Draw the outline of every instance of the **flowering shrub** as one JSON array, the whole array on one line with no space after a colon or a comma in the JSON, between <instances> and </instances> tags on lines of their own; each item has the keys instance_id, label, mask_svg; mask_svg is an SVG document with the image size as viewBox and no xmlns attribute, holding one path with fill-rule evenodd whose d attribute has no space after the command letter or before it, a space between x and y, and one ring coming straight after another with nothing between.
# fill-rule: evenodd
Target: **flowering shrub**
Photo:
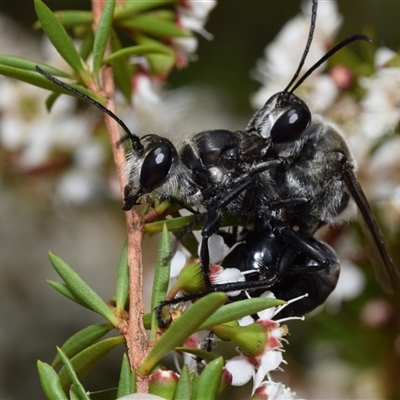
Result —
<instances>
[{"instance_id":1,"label":"flowering shrub","mask_svg":"<svg viewBox=\"0 0 400 400\"><path fill-rule=\"evenodd\" d=\"M34 0L39 20L36 27L44 30L54 47L46 40L39 51L41 63L15 56L0 56L0 73L17 81L2 78L0 141L2 151L10 156L12 170L23 175L57 172L51 190L57 200L84 204L103 194L117 198L124 187L122 146L114 146L120 139L117 127L106 117L111 136L111 147L99 123L96 111L90 108L77 111L75 99L59 95L65 91L35 73L36 64L64 80L70 80L80 90L113 109L114 84L119 114L136 131L142 131L145 122L163 111L164 84L173 68L187 66L197 48L197 40L193 32L212 38L204 27L208 14L215 5L214 1L162 1L116 4L112 1L93 2L93 12L68 11L53 13L39 0ZM65 283L50 281L50 285L67 297L104 317L108 322L90 326L74 335L62 346L52 364L37 363L42 385L47 398L74 398L89 398L79 380L115 347L125 343L129 351L122 364L117 397L135 398L133 393L148 391L156 398L187 398L190 392L195 399L214 398L230 386L241 386L252 380L251 398L293 398L294 394L280 382L275 382L271 372L282 369L284 349L288 329L278 312L286 306L268 291L258 298L226 304L226 294L214 293L193 303L180 304L172 310L172 325L167 330L158 326L157 313L143 314L140 259L142 229L149 233L162 231L164 222L170 231L176 231L187 225L191 217L163 219L169 212L176 218L176 210L164 203L155 205L156 215L148 212L143 221L135 211L127 216L129 239L121 257L115 294L113 301L105 302L59 257L50 253L50 261ZM399 80L398 55L386 49L377 49L375 59L359 60L358 67L348 64L348 53L313 73L298 90L298 94L317 112L322 112L348 133L360 168L360 179L370 198L379 201L380 212L395 234L399 229L399 182L397 149L400 145L396 134L399 121ZM288 22L274 42L267 46L264 59L257 63L256 76L264 85L252 100L258 109L271 94L282 90L290 80L300 57L308 32L311 6L307 3L302 14ZM166 264L172 250L168 233L164 228L155 273L151 309L155 309L162 300L175 297L181 290L195 292L204 283L193 278L198 276L198 261L186 263L197 252L193 242L182 249L189 257L178 251L174 257L170 273ZM342 241L342 277L327 306L337 311L342 301L359 296L367 280L358 265L364 263L353 230L348 233L339 232L333 240ZM320 10L319 19L324 22L317 29L305 69L309 67L331 47L342 21L335 2L327 2ZM245 279L240 271L212 265L210 278L213 283L236 282ZM239 355L223 359L215 349L221 341L233 342ZM164 358L171 350L176 352L177 371L161 369ZM219 248L210 257L216 265L227 253L220 239ZM130 46L123 47L117 32L123 32L130 41ZM54 91L46 100L40 87ZM119 335L103 339L104 335L116 329ZM110 161L110 147L113 153L118 175ZM62 26L74 32L74 40L69 38ZM176 102L185 103L186 98L183 94ZM362 66L370 75L361 76ZM110 76L108 65L112 68L114 79ZM370 321L370 313L366 313L365 320ZM44 102L51 112L46 114Z\"/></svg>"}]
</instances>

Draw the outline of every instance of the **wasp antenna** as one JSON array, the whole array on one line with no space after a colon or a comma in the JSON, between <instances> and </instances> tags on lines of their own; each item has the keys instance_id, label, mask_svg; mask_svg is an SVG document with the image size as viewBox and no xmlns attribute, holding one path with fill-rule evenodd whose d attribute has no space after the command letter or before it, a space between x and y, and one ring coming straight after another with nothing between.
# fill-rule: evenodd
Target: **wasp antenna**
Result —
<instances>
[{"instance_id":1,"label":"wasp antenna","mask_svg":"<svg viewBox=\"0 0 400 400\"><path fill-rule=\"evenodd\" d=\"M338 51L342 48L357 40L363 40L371 43L372 39L365 35L361 34L356 34L345 39L336 45L331 49L318 61L307 71L305 73L298 81L290 91L290 93L293 93L305 80L313 72L327 60Z\"/></svg>"},{"instance_id":2,"label":"wasp antenna","mask_svg":"<svg viewBox=\"0 0 400 400\"><path fill-rule=\"evenodd\" d=\"M103 112L108 115L116 121L124 130L128 136L132 143L132 147L137 151L140 151L144 148L140 141L140 138L132 133L123 121L119 118L110 110L105 107L100 103L89 96L83 93L78 90L54 77L54 76L46 72L37 65L36 66L36 71L50 81L68 91L79 97L92 104L98 108Z\"/></svg>"},{"instance_id":3,"label":"wasp antenna","mask_svg":"<svg viewBox=\"0 0 400 400\"><path fill-rule=\"evenodd\" d=\"M318 4L318 0L313 0L313 3L311 17L311 21L308 38L302 57L295 73L291 80L283 92L288 92L291 86L298 77L302 68L304 64L312 43L314 33L316 24L317 12Z\"/></svg>"}]
</instances>

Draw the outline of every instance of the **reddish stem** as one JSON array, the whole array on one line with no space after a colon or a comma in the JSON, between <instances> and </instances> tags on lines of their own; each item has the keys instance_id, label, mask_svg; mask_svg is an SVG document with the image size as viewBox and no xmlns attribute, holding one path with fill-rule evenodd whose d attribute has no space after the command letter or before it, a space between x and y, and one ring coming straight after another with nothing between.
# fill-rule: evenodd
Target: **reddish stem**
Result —
<instances>
[{"instance_id":1,"label":"reddish stem","mask_svg":"<svg viewBox=\"0 0 400 400\"><path fill-rule=\"evenodd\" d=\"M126 213L126 226L128 238L129 291L130 302L129 309L129 320L128 325L125 330L121 325L121 329L126 339L130 364L132 370L137 370L146 356L148 347L146 331L143 324L144 307L142 294L143 290L142 242L144 230L142 217L134 210ZM123 147L115 145L120 139L119 125L111 118L105 114L105 122L109 133L112 146L113 155L121 191L122 199L125 185L124 175L124 171L126 159ZM111 67L102 68L103 93L107 99L106 107L115 114L114 94L115 89ZM92 0L92 6L94 18L94 30L95 30L101 15L106 0ZM137 392L142 393L147 392L148 385L147 378L137 376Z\"/></svg>"}]
</instances>

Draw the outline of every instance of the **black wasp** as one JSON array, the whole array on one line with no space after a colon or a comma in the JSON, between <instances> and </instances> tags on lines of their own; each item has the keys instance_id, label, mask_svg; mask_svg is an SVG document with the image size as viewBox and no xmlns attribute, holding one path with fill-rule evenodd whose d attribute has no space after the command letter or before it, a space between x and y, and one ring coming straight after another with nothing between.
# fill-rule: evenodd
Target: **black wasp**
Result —
<instances>
[{"instance_id":1,"label":"black wasp","mask_svg":"<svg viewBox=\"0 0 400 400\"><path fill-rule=\"evenodd\" d=\"M290 300L308 293L307 297L292 303L279 312L279 318L290 316L301 316L313 310L318 306L324 303L326 299L336 286L339 276L340 262L334 250L328 245L311 237L302 237L285 224L272 219L271 221L259 220L254 229L242 234L241 241L233 245L229 253L222 262L223 268L236 268L243 273L247 282L271 282L268 288L279 300ZM228 294L231 301L247 298L247 294L242 292L235 296ZM262 288L251 291L251 297L260 296L266 289ZM283 278L272 282L277 275Z\"/></svg>"},{"instance_id":2,"label":"black wasp","mask_svg":"<svg viewBox=\"0 0 400 400\"><path fill-rule=\"evenodd\" d=\"M94 100L52 77L37 67L38 72L57 84L94 104L113 118L123 127L132 143L132 150L128 155L124 210L129 210L144 197L173 200L191 210L197 207L204 207L200 261L204 277L210 291L254 290L260 288L277 288L281 281L281 297L296 291L292 287L302 281L307 291L313 291L321 280L330 281L330 288L318 295L314 303L323 302L336 284L339 263L333 250L312 237L320 227L333 222L347 209L351 195L358 205L374 240L382 266L377 266L377 279L386 290L392 291L399 286L400 278L382 234L354 173L354 162L345 140L336 127L318 115L313 115L305 103L293 93L308 76L334 53L354 40L370 40L362 35L352 36L334 47L293 85L299 75L311 45L317 14L317 0L314 0L309 38L304 53L294 77L285 90L272 96L261 109L254 114L244 131L211 130L199 133L178 151L169 139L156 135L147 135L141 138L131 133L121 120ZM208 275L209 262L208 238L219 229L224 213L234 214L244 225L252 221L255 225L254 234L247 237L246 244L243 270L253 271L251 258L255 248L264 249L270 244L277 252L267 260L268 273L259 269L254 271L252 280L211 286ZM308 271L314 273L309 281L303 274ZM271 228L272 236L265 234L266 225Z\"/></svg>"}]
</instances>

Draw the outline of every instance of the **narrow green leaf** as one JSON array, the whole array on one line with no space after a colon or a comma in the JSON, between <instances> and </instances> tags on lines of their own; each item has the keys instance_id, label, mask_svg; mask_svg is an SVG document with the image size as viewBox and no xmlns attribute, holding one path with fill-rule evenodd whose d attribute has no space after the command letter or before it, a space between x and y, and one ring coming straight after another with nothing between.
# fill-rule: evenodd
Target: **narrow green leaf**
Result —
<instances>
[{"instance_id":1,"label":"narrow green leaf","mask_svg":"<svg viewBox=\"0 0 400 400\"><path fill-rule=\"evenodd\" d=\"M124 352L122 363L119 381L118 383L117 398L119 398L136 392L136 381L134 371L131 371L128 357Z\"/></svg>"},{"instance_id":2,"label":"narrow green leaf","mask_svg":"<svg viewBox=\"0 0 400 400\"><path fill-rule=\"evenodd\" d=\"M39 87L49 90L55 90L59 92L64 92L62 89L57 87L56 85L40 75L36 72L4 65L0 65L0 74L10 78L13 78L33 85Z\"/></svg>"},{"instance_id":3,"label":"narrow green leaf","mask_svg":"<svg viewBox=\"0 0 400 400\"><path fill-rule=\"evenodd\" d=\"M41 385L47 399L52 400L67 400L67 396L65 394L58 376L55 370L48 364L38 360L37 365Z\"/></svg>"},{"instance_id":4,"label":"narrow green leaf","mask_svg":"<svg viewBox=\"0 0 400 400\"><path fill-rule=\"evenodd\" d=\"M213 399L217 397L219 387L222 374L222 370L224 363L223 357L219 357L219 358L209 363L205 368L201 374L195 391L194 400Z\"/></svg>"},{"instance_id":5,"label":"narrow green leaf","mask_svg":"<svg viewBox=\"0 0 400 400\"><path fill-rule=\"evenodd\" d=\"M64 28L49 8L40 0L34 0L35 10L42 27L44 31L56 49L66 62L71 66L73 70L77 71L85 84L89 83L91 79L89 73L86 71L82 61L74 45Z\"/></svg>"},{"instance_id":6,"label":"narrow green leaf","mask_svg":"<svg viewBox=\"0 0 400 400\"><path fill-rule=\"evenodd\" d=\"M128 104L131 104L132 98L132 87L131 78L134 71L137 67L130 64L123 58L118 58L111 62L111 64L113 71L114 79L116 86L120 89L124 96ZM115 30L112 30L111 37L111 48L112 54L122 49L122 46L117 34L116 34ZM105 64L105 60L103 60L103 64Z\"/></svg>"},{"instance_id":7,"label":"narrow green leaf","mask_svg":"<svg viewBox=\"0 0 400 400\"><path fill-rule=\"evenodd\" d=\"M268 298L255 298L247 299L227 304L222 307L218 310L200 326L199 330L209 329L214 326L237 320L245 316L254 314L264 310L272 307L276 307L280 305L285 304L285 301L276 299Z\"/></svg>"},{"instance_id":8,"label":"narrow green leaf","mask_svg":"<svg viewBox=\"0 0 400 400\"><path fill-rule=\"evenodd\" d=\"M91 26L88 26L87 30L86 31L83 36L83 40L79 50L80 57L84 60L86 61L91 53L92 53L94 41L94 34Z\"/></svg>"},{"instance_id":9,"label":"narrow green leaf","mask_svg":"<svg viewBox=\"0 0 400 400\"><path fill-rule=\"evenodd\" d=\"M129 270L127 257L128 247L127 240L123 247L121 254L118 268L117 272L116 293L115 297L116 303L116 314L119 318L123 316L128 299L129 291Z\"/></svg>"},{"instance_id":10,"label":"narrow green leaf","mask_svg":"<svg viewBox=\"0 0 400 400\"><path fill-rule=\"evenodd\" d=\"M181 371L179 380L176 389L174 397L174 400L184 400L191 399L192 397L192 389L191 385L189 372L188 367L184 364Z\"/></svg>"},{"instance_id":11,"label":"narrow green leaf","mask_svg":"<svg viewBox=\"0 0 400 400\"><path fill-rule=\"evenodd\" d=\"M114 328L113 324L106 323L102 324L98 324L89 326L76 333L67 340L61 347L61 349L67 357L71 358L77 354L93 344L99 339ZM52 363L52 366L55 367L61 363L61 357L58 353Z\"/></svg>"},{"instance_id":12,"label":"narrow green leaf","mask_svg":"<svg viewBox=\"0 0 400 400\"><path fill-rule=\"evenodd\" d=\"M151 303L151 309L154 310L166 297L169 283L171 258L171 244L168 231L165 225L164 226L160 241L154 276ZM156 312L154 312L152 316L152 330L150 336L150 341L154 341L156 337L158 325Z\"/></svg>"},{"instance_id":13,"label":"narrow green leaf","mask_svg":"<svg viewBox=\"0 0 400 400\"><path fill-rule=\"evenodd\" d=\"M64 10L60 11L56 11L53 13L59 22L65 27L73 27L79 25L89 25L93 23L93 14L91 11L77 10Z\"/></svg>"},{"instance_id":14,"label":"narrow green leaf","mask_svg":"<svg viewBox=\"0 0 400 400\"><path fill-rule=\"evenodd\" d=\"M50 280L46 280L50 285L51 286L60 293L69 299L82 306L86 308L91 310L89 306L86 304L71 291L66 284Z\"/></svg>"},{"instance_id":15,"label":"narrow green leaf","mask_svg":"<svg viewBox=\"0 0 400 400\"><path fill-rule=\"evenodd\" d=\"M113 17L115 4L115 0L109 0L105 2L103 11L99 21L95 35L93 49L93 75L97 82L100 68L109 38L110 36Z\"/></svg>"},{"instance_id":16,"label":"narrow green leaf","mask_svg":"<svg viewBox=\"0 0 400 400\"><path fill-rule=\"evenodd\" d=\"M194 373L191 373L190 376L191 385L192 389L192 398L190 399L193 399L193 394L196 392L198 384L199 379L198 374Z\"/></svg>"},{"instance_id":17,"label":"narrow green leaf","mask_svg":"<svg viewBox=\"0 0 400 400\"><path fill-rule=\"evenodd\" d=\"M49 253L49 258L54 268L74 294L78 298L90 307L90 309L98 313L111 322L114 326L118 326L119 320L112 312L109 307L93 289L70 267L60 258L50 252Z\"/></svg>"},{"instance_id":18,"label":"narrow green leaf","mask_svg":"<svg viewBox=\"0 0 400 400\"><path fill-rule=\"evenodd\" d=\"M157 258L153 283L153 290L151 304L151 310L157 307L159 303L165 299L167 292L169 283L170 271L171 253L172 249L168 230L165 224L161 235Z\"/></svg>"},{"instance_id":19,"label":"narrow green leaf","mask_svg":"<svg viewBox=\"0 0 400 400\"><path fill-rule=\"evenodd\" d=\"M68 78L71 78L71 75L54 67L50 66L46 64L40 63L20 57L11 56L7 55L0 55L0 64L8 66L25 70L33 71L37 73L35 69L37 65L43 69L43 68L49 73L56 76Z\"/></svg>"},{"instance_id":20,"label":"narrow green leaf","mask_svg":"<svg viewBox=\"0 0 400 400\"><path fill-rule=\"evenodd\" d=\"M212 293L200 299L189 307L182 316L175 320L152 349L138 370L139 373L143 375L148 375L152 369L159 361L163 357L177 346L181 344L192 334L197 331L199 326L220 307L226 302L227 296L225 293L217 292L216 293Z\"/></svg>"},{"instance_id":21,"label":"narrow green leaf","mask_svg":"<svg viewBox=\"0 0 400 400\"><path fill-rule=\"evenodd\" d=\"M221 356L220 354L209 351L199 349L182 347L177 347L176 346L175 351L183 352L187 353L192 354L197 357L201 358L207 361L212 361Z\"/></svg>"},{"instance_id":22,"label":"narrow green leaf","mask_svg":"<svg viewBox=\"0 0 400 400\"><path fill-rule=\"evenodd\" d=\"M119 336L106 339L102 341L98 342L82 351L71 359L70 363L78 380L81 378L91 370L115 347L125 341L123 336ZM59 377L63 388L67 391L73 381L65 365L59 372Z\"/></svg>"},{"instance_id":23,"label":"narrow green leaf","mask_svg":"<svg viewBox=\"0 0 400 400\"><path fill-rule=\"evenodd\" d=\"M91 11L75 10L63 10L59 11L52 12L57 19L63 26L67 28L71 28L80 25L85 25L93 23L93 15ZM36 21L33 26L34 29L40 29L41 25L40 21Z\"/></svg>"},{"instance_id":24,"label":"narrow green leaf","mask_svg":"<svg viewBox=\"0 0 400 400\"><path fill-rule=\"evenodd\" d=\"M176 3L176 0L154 0L150 1L130 1L121 3L116 7L115 14L115 20L130 18L136 14L159 6L165 4Z\"/></svg>"},{"instance_id":25,"label":"narrow green leaf","mask_svg":"<svg viewBox=\"0 0 400 400\"><path fill-rule=\"evenodd\" d=\"M50 112L56 100L59 98L60 94L61 93L55 93L53 92L47 97L46 102L45 101L47 111Z\"/></svg>"},{"instance_id":26,"label":"narrow green leaf","mask_svg":"<svg viewBox=\"0 0 400 400\"><path fill-rule=\"evenodd\" d=\"M70 400L80 400L80 398L77 388L73 385L71 385L69 393L70 397Z\"/></svg>"},{"instance_id":27,"label":"narrow green leaf","mask_svg":"<svg viewBox=\"0 0 400 400\"><path fill-rule=\"evenodd\" d=\"M176 57L175 52L171 46L165 46L165 50L169 50L169 54L153 53L147 53L146 57L150 66L150 72L155 75L164 74L168 73L172 69L176 63ZM126 30L126 34L131 37L134 41L140 45L148 45L152 44L156 45L160 45L160 42L157 40L144 35L143 33L139 33L133 30Z\"/></svg>"},{"instance_id":28,"label":"narrow green leaf","mask_svg":"<svg viewBox=\"0 0 400 400\"><path fill-rule=\"evenodd\" d=\"M189 215L187 216L179 217L171 219L149 223L145 224L145 233L157 233L162 231L164 224L166 224L169 232L178 231L185 227L189 224L192 224L195 220L196 216L194 215ZM191 225L192 230L200 230L203 224L202 221L198 222L198 223Z\"/></svg>"},{"instance_id":29,"label":"narrow green leaf","mask_svg":"<svg viewBox=\"0 0 400 400\"><path fill-rule=\"evenodd\" d=\"M68 376L69 380L68 389L72 383L74 386L74 392L79 399L86 400L90 400L86 393L86 392L78 377L73 364L71 361L64 353L60 348L56 348L63 362L64 366L60 372L59 376L62 383L61 373L64 369L66 375ZM64 385L62 386L66 389Z\"/></svg>"},{"instance_id":30,"label":"narrow green leaf","mask_svg":"<svg viewBox=\"0 0 400 400\"><path fill-rule=\"evenodd\" d=\"M138 15L131 18L115 21L116 25L122 28L142 32L154 36L166 38L175 37L179 37L188 38L193 36L190 32L179 28L177 24L164 19L158 18L152 16L144 15Z\"/></svg>"},{"instance_id":31,"label":"narrow green leaf","mask_svg":"<svg viewBox=\"0 0 400 400\"><path fill-rule=\"evenodd\" d=\"M144 55L149 53L153 53L170 54L170 50L167 46L161 45L136 45L134 46L127 47L112 53L112 54L103 60L103 65L104 65L121 58L125 58L134 55Z\"/></svg>"},{"instance_id":32,"label":"narrow green leaf","mask_svg":"<svg viewBox=\"0 0 400 400\"><path fill-rule=\"evenodd\" d=\"M143 323L146 330L150 330L151 329L151 325L152 315L153 314L147 313L143 315Z\"/></svg>"},{"instance_id":33,"label":"narrow green leaf","mask_svg":"<svg viewBox=\"0 0 400 400\"><path fill-rule=\"evenodd\" d=\"M69 95L74 96L70 91L66 90L55 84L51 81L40 75L39 73L31 71L4 65L0 65L0 75L19 80L33 85L38 87L59 93L63 93ZM100 103L104 105L106 101L104 98L80 85L69 84L74 88L91 97Z\"/></svg>"}]
</instances>

